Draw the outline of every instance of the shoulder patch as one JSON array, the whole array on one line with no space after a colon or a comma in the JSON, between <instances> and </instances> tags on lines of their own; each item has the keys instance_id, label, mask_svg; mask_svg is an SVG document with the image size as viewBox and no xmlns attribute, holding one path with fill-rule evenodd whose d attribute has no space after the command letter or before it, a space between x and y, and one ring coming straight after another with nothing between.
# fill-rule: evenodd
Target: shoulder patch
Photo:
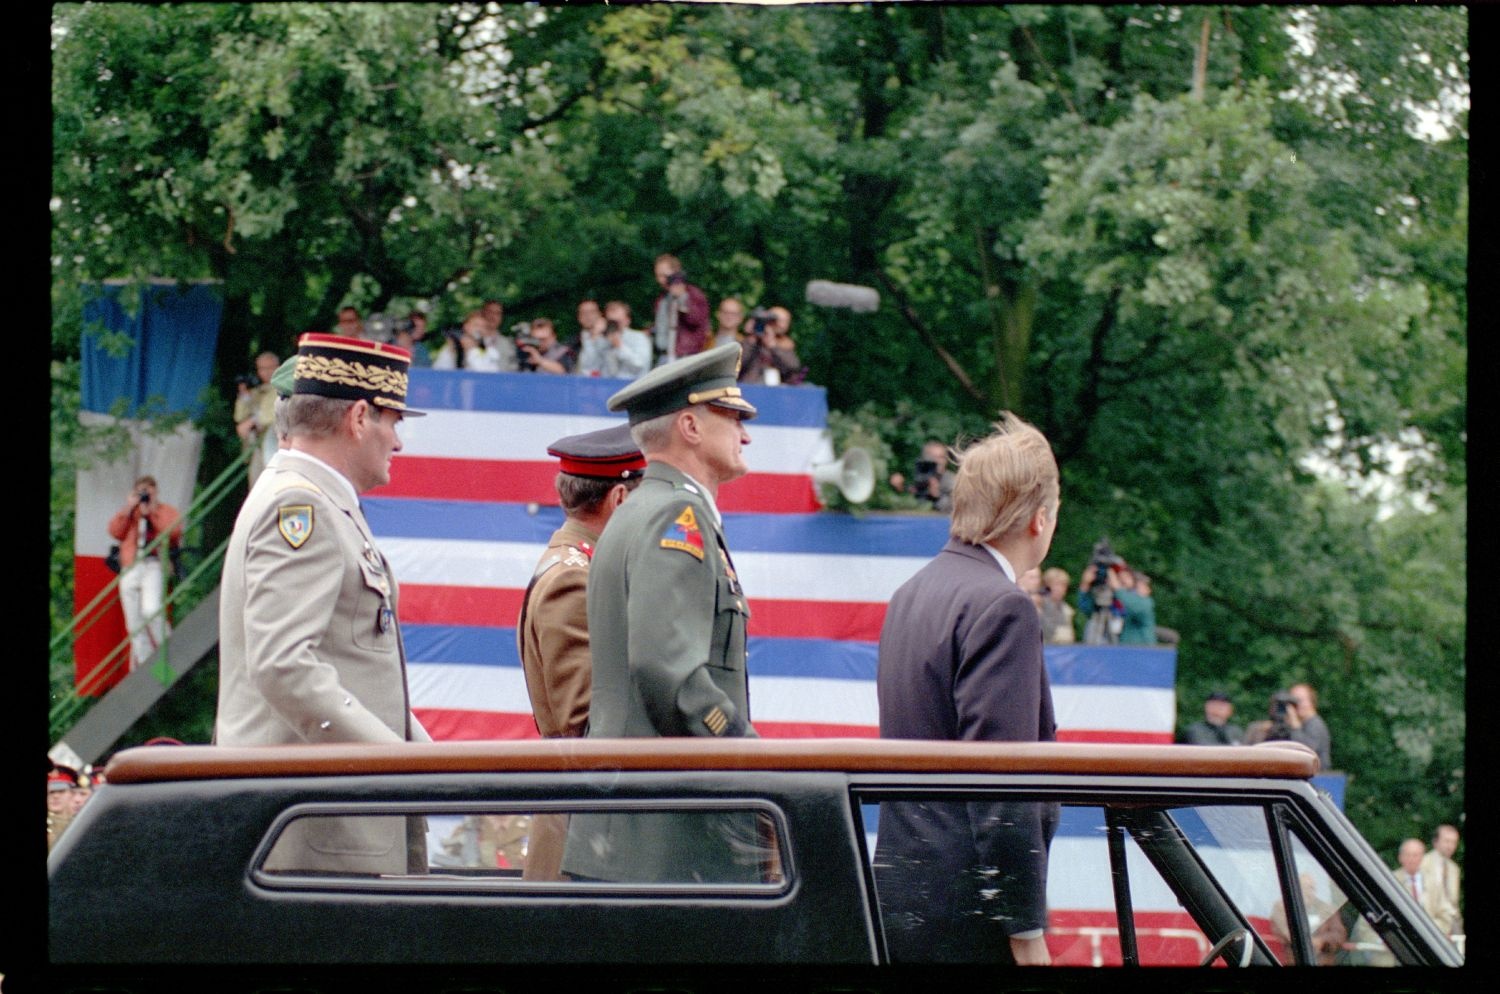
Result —
<instances>
[{"instance_id":1,"label":"shoulder patch","mask_svg":"<svg viewBox=\"0 0 1500 994\"><path fill-rule=\"evenodd\" d=\"M701 561L704 557L703 539L692 506L684 506L681 512L664 533L660 542L660 547L689 553Z\"/></svg>"},{"instance_id":2,"label":"shoulder patch","mask_svg":"<svg viewBox=\"0 0 1500 994\"><path fill-rule=\"evenodd\" d=\"M292 549L298 549L310 538L314 526L313 509L310 505L289 505L278 508L278 531Z\"/></svg>"}]
</instances>

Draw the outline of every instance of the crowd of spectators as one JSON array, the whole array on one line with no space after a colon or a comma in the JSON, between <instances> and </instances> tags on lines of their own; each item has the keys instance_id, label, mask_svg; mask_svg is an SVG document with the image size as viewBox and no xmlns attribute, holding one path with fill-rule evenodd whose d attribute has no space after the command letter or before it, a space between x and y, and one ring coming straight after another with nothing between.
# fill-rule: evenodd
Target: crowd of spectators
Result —
<instances>
[{"instance_id":1,"label":"crowd of spectators","mask_svg":"<svg viewBox=\"0 0 1500 994\"><path fill-rule=\"evenodd\" d=\"M783 305L750 310L736 297L722 297L711 320L708 295L688 280L679 259L667 253L656 258L653 273L660 292L652 304L649 328L635 328L630 305L622 300L583 299L577 304L576 328L560 331L552 317L539 316L504 327L504 305L497 299L487 300L458 324L435 333L429 329L429 314L419 309L400 317L375 314L364 320L355 306L341 307L332 333L393 344L411 351L414 368L636 378L656 366L733 340L743 348L739 381L766 385L801 384L807 376L790 333L793 316ZM250 419L249 400L235 410L237 427ZM258 387L247 382L241 398ZM249 424L240 433L249 443Z\"/></svg>"}]
</instances>

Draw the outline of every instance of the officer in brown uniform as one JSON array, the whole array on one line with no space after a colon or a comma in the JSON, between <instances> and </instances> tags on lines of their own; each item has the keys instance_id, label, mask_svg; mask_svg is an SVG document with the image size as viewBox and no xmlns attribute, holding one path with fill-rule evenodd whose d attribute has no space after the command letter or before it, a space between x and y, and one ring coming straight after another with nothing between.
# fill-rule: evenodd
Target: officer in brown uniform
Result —
<instances>
[{"instance_id":1,"label":"officer in brown uniform","mask_svg":"<svg viewBox=\"0 0 1500 994\"><path fill-rule=\"evenodd\" d=\"M518 646L537 729L544 738L583 736L589 709L591 666L586 596L589 566L601 532L615 511L640 481L647 464L624 423L613 428L558 439L547 451L562 462L555 484L566 520L551 537L528 588L517 627Z\"/></svg>"},{"instance_id":2,"label":"officer in brown uniform","mask_svg":"<svg viewBox=\"0 0 1500 994\"><path fill-rule=\"evenodd\" d=\"M546 451L561 461L555 484L566 520L552 536L528 587L517 626L517 639L527 687L538 731L545 738L584 736L588 716L591 684L591 661L586 598L589 564L601 532L615 511L640 481L647 464L624 423L615 427L560 439ZM557 880L567 823L567 816L539 814L532 819L523 875L524 879Z\"/></svg>"},{"instance_id":3,"label":"officer in brown uniform","mask_svg":"<svg viewBox=\"0 0 1500 994\"><path fill-rule=\"evenodd\" d=\"M78 782L78 774L69 767L55 765L48 773L47 784L47 844L49 852L72 820L73 812L70 802L71 792Z\"/></svg>"}]
</instances>

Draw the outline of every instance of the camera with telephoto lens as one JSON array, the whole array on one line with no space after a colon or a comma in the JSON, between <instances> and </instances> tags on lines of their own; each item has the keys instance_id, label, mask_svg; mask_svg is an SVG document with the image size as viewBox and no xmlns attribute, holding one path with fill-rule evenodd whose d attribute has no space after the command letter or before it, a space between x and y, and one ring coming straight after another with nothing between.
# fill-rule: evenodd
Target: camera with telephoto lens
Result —
<instances>
[{"instance_id":1,"label":"camera with telephoto lens","mask_svg":"<svg viewBox=\"0 0 1500 994\"><path fill-rule=\"evenodd\" d=\"M752 333L759 337L764 336L767 324L774 321L775 317L769 309L762 307L757 307L752 312L750 316L752 324Z\"/></svg>"},{"instance_id":2,"label":"camera with telephoto lens","mask_svg":"<svg viewBox=\"0 0 1500 994\"><path fill-rule=\"evenodd\" d=\"M680 286L686 283L686 278L685 274L681 269L668 275L666 281L668 287L675 287Z\"/></svg>"},{"instance_id":3,"label":"camera with telephoto lens","mask_svg":"<svg viewBox=\"0 0 1500 994\"><path fill-rule=\"evenodd\" d=\"M1266 737L1275 740L1286 740L1292 738L1292 727L1288 719L1288 715L1296 711L1296 700L1289 692L1279 691L1272 696L1271 711L1271 727Z\"/></svg>"},{"instance_id":4,"label":"camera with telephoto lens","mask_svg":"<svg viewBox=\"0 0 1500 994\"><path fill-rule=\"evenodd\" d=\"M515 339L516 346L520 348L528 346L540 349L542 345L541 341L530 333L531 327L530 322L517 322L511 326L511 332Z\"/></svg>"},{"instance_id":5,"label":"camera with telephoto lens","mask_svg":"<svg viewBox=\"0 0 1500 994\"><path fill-rule=\"evenodd\" d=\"M255 373L236 374L234 381L237 387L242 386L248 389L252 390L259 386L261 382L259 376Z\"/></svg>"},{"instance_id":6,"label":"camera with telephoto lens","mask_svg":"<svg viewBox=\"0 0 1500 994\"><path fill-rule=\"evenodd\" d=\"M142 489L137 491L136 495L139 503L150 503L151 499L150 493L147 489Z\"/></svg>"},{"instance_id":7,"label":"camera with telephoto lens","mask_svg":"<svg viewBox=\"0 0 1500 994\"><path fill-rule=\"evenodd\" d=\"M912 490L919 494L927 494L930 481L935 477L940 476L941 470L937 462L926 459L919 459L915 464L915 470L911 486Z\"/></svg>"}]
</instances>

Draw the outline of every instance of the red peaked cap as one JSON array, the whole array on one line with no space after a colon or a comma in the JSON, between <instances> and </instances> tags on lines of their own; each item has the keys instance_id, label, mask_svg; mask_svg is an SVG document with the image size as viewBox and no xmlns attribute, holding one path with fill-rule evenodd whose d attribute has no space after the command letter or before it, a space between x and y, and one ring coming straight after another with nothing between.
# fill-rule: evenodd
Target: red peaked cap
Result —
<instances>
[{"instance_id":1,"label":"red peaked cap","mask_svg":"<svg viewBox=\"0 0 1500 994\"><path fill-rule=\"evenodd\" d=\"M631 437L628 424L621 424L610 428L563 438L556 441L547 450L548 454L561 460L561 472L584 477L614 480L627 479L644 472L647 462Z\"/></svg>"}]
</instances>

